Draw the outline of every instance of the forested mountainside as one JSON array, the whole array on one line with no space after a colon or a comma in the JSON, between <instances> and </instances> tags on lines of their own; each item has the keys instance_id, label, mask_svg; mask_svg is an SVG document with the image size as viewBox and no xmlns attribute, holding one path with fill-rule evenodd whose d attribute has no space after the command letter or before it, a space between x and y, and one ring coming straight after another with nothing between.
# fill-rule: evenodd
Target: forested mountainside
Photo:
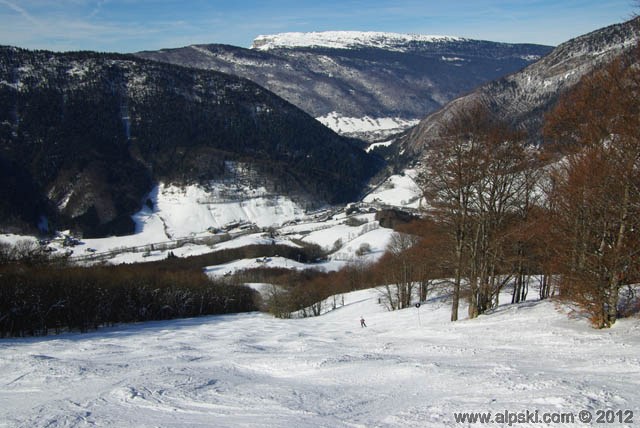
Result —
<instances>
[{"instance_id":1,"label":"forested mountainside","mask_svg":"<svg viewBox=\"0 0 640 428\"><path fill-rule=\"evenodd\" d=\"M437 112L427 117L399 142L398 151L403 153L404 160L410 162L416 159L420 154L438 135L441 125L447 121L456 110L475 105L479 102L487 106L498 116L516 128L526 131L531 142L538 143L542 142L541 130L545 113L550 110L562 94L576 85L583 76L616 57L637 47L640 36L640 17L626 22L603 28L563 43L542 59L519 72L486 84L467 95L453 101Z\"/></svg>"},{"instance_id":2,"label":"forested mountainside","mask_svg":"<svg viewBox=\"0 0 640 428\"><path fill-rule=\"evenodd\" d=\"M158 181L182 183L210 180L227 176L229 162L239 161L252 166L254 181L276 192L308 198L318 203L347 201L359 194L365 181L376 172L380 162L360 149L354 141L340 137L294 106L250 81L216 72L192 69L149 61L127 55L80 52L64 54L0 46L0 219L3 230L26 231L45 218L59 228L75 228L90 236L130 233L134 226L129 216L140 208L153 183Z\"/></svg>"},{"instance_id":3,"label":"forested mountainside","mask_svg":"<svg viewBox=\"0 0 640 428\"><path fill-rule=\"evenodd\" d=\"M247 78L274 92L317 118L333 113L342 117L355 117L419 119L439 108L455 97L466 93L479 85L521 69L551 51L552 47L527 44L510 44L446 37L401 35L389 33L322 32L318 33L291 33L269 36L260 36L254 43L254 49L212 44L137 53L140 57L198 68L213 69Z\"/></svg>"}]
</instances>

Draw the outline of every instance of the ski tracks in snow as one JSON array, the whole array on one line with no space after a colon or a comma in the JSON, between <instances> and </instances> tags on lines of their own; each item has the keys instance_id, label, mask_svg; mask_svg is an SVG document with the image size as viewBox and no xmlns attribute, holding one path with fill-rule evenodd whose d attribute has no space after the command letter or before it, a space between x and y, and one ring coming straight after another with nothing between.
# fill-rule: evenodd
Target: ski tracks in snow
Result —
<instances>
[{"instance_id":1,"label":"ski tracks in snow","mask_svg":"<svg viewBox=\"0 0 640 428\"><path fill-rule=\"evenodd\" d=\"M254 426L259 427L301 426L316 427L392 427L455 426L453 412L476 411L538 411L561 412L606 409L633 409L640 400L640 340L635 333L639 320L625 320L609 331L593 330L582 321L570 320L547 302L508 306L476 320L450 323L447 305L424 303L419 325L415 308L389 313L378 305L376 291L361 291L346 296L346 305L317 318L282 320L258 313L222 316L114 327L87 334L71 334L47 338L2 340L0 348L0 427L73 427L106 426L169 427L195 426L212 427ZM361 314L367 319L367 329L358 325Z\"/></svg>"}]
</instances>

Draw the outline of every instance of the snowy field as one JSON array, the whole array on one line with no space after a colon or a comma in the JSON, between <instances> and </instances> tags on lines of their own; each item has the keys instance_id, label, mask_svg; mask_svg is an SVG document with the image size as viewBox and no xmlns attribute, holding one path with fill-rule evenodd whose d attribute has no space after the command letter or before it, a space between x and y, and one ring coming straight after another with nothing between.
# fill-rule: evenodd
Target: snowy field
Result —
<instances>
[{"instance_id":1,"label":"snowy field","mask_svg":"<svg viewBox=\"0 0 640 428\"><path fill-rule=\"evenodd\" d=\"M149 196L154 208L145 207L132 217L136 225L136 233L130 235L81 240L79 245L72 247L62 247L62 239L55 240L49 244L59 254L71 252L71 259L93 255L98 256L111 252L119 252L105 260L112 264L151 262L165 259L170 250L177 257L188 257L241 246L271 244L300 246L293 241L298 240L319 245L328 251L333 249L338 240L342 244L329 257L332 262L319 267L323 270L337 270L347 262L358 260L365 262L375 261L382 256L393 230L380 228L373 213L355 215L364 224L352 226L347 225L347 215L337 207L330 208L335 214L320 222L313 213L307 214L303 209L284 197L260 194L232 202L221 202L215 193L220 187L206 190L199 186L181 187L158 185ZM207 229L220 228L232 223L242 223L253 224L260 228L272 226L278 231L274 239L263 233L248 233L231 240L208 245L187 243L177 248L157 249L145 252L138 247L176 242L181 239L204 239L215 236ZM403 176L392 176L387 183L367 196L366 201L411 207L419 206L415 196L416 188L409 172ZM14 244L25 239L36 241L35 237L6 234L0 234L0 243ZM355 255L363 244L370 246L370 251L362 257Z\"/></svg>"},{"instance_id":2,"label":"snowy field","mask_svg":"<svg viewBox=\"0 0 640 428\"><path fill-rule=\"evenodd\" d=\"M423 199L421 190L416 182L418 173L415 169L407 169L400 175L392 175L374 191L364 197L363 201L369 203L378 202L398 207L418 209L422 206Z\"/></svg>"},{"instance_id":3,"label":"snowy field","mask_svg":"<svg viewBox=\"0 0 640 428\"><path fill-rule=\"evenodd\" d=\"M93 239L81 239L80 244L74 247L63 247L62 238L52 241L48 246L55 250L55 254L71 253L71 259L102 255L113 252L118 254L96 260L113 264L149 262L165 259L170 251L178 257L188 257L241 246L275 243L281 245L296 245L292 240L299 240L319 245L327 250L332 250L339 239L342 244L330 258L335 264L322 266L322 270L337 270L349 261L358 260L369 262L377 260L383 253L392 232L388 229L379 229L374 214L356 215L366 223L361 226L348 226L344 207L325 207L322 214L305 212L303 208L285 196L268 194L265 189L224 182L212 182L207 186L192 185L181 187L159 183L146 198L152 203L131 216L137 227L134 234ZM415 182L416 170L406 170L403 174L391 176L363 199L365 203L388 205L415 209L420 207L420 190ZM248 234L232 240L214 244L188 243L161 250L163 244L189 239L205 239L213 237L212 229L228 229L230 224L251 224L259 228L273 227L278 233L275 242L271 239L265 239L264 234ZM25 239L37 241L37 237L6 234L0 234L0 243L14 244ZM355 254L363 243L371 246L371 251L362 258ZM138 247L156 245L152 251L143 251ZM230 232L238 234L238 228ZM321 222L317 216L324 217Z\"/></svg>"},{"instance_id":4,"label":"snowy field","mask_svg":"<svg viewBox=\"0 0 640 428\"><path fill-rule=\"evenodd\" d=\"M449 321L449 304L436 300L417 308L389 313L379 305L375 289L345 294L345 305L316 318L282 320L260 313L220 316L115 327L88 334L71 334L42 338L1 340L0 347L0 427L340 427L401 427L456 426L452 413L470 411L514 411L567 412L632 409L637 420L640 415L640 319L621 320L611 330L595 331L583 319L571 319L551 302L533 302L505 306L476 320ZM365 316L368 328L359 327L360 315Z\"/></svg>"},{"instance_id":5,"label":"snowy field","mask_svg":"<svg viewBox=\"0 0 640 428\"><path fill-rule=\"evenodd\" d=\"M418 119L404 119L396 117L381 117L373 118L368 116L360 117L346 117L334 111L324 116L316 118L321 123L341 135L353 137L359 137L368 141L372 139L378 140L404 131L413 126L417 125L421 121Z\"/></svg>"}]
</instances>

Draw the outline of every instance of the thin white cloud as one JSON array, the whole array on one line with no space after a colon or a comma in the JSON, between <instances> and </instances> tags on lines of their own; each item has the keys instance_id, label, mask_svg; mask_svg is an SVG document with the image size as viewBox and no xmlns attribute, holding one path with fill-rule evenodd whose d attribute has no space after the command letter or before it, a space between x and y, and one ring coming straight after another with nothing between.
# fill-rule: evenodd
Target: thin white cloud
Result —
<instances>
[{"instance_id":1,"label":"thin white cloud","mask_svg":"<svg viewBox=\"0 0 640 428\"><path fill-rule=\"evenodd\" d=\"M88 17L91 18L95 17L96 16L102 11L102 7L107 3L108 3L108 0L98 0L94 8Z\"/></svg>"},{"instance_id":2,"label":"thin white cloud","mask_svg":"<svg viewBox=\"0 0 640 428\"><path fill-rule=\"evenodd\" d=\"M39 25L39 21L37 20L23 8L14 3L7 0L0 0L0 5L3 5L10 9L19 14L26 20L35 25Z\"/></svg>"}]
</instances>

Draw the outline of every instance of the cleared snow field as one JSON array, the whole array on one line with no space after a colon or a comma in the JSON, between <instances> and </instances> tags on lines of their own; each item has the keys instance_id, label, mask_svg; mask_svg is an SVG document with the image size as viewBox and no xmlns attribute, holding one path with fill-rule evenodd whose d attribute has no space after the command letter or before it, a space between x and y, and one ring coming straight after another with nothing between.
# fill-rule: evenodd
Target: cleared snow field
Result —
<instances>
[{"instance_id":1,"label":"cleared snow field","mask_svg":"<svg viewBox=\"0 0 640 428\"><path fill-rule=\"evenodd\" d=\"M407 169L400 175L392 175L381 185L365 197L363 201L368 203L379 202L394 206L417 209L421 207L422 197L422 193L416 181L418 173L415 169Z\"/></svg>"},{"instance_id":2,"label":"cleared snow field","mask_svg":"<svg viewBox=\"0 0 640 428\"><path fill-rule=\"evenodd\" d=\"M388 136L399 133L413 126L417 125L420 121L419 119L405 119L390 117L381 117L373 118L368 116L360 117L346 117L334 111L324 116L315 118L320 122L334 131L339 134L347 136L361 136L366 140L366 135L371 134L378 138Z\"/></svg>"},{"instance_id":3,"label":"cleared snow field","mask_svg":"<svg viewBox=\"0 0 640 428\"><path fill-rule=\"evenodd\" d=\"M636 424L640 415L640 319L621 320L611 330L593 331L583 319L571 319L556 309L553 302L529 302L515 306L507 305L479 319L449 323L449 303L434 300L420 307L389 313L378 304L375 289L345 294L345 305L318 318L283 320L259 313L254 313L141 324L104 329L95 333L0 341L0 427L76 427L95 426L126 427L388 427L456 426L452 413L468 411L503 411L578 412L582 409L633 409ZM361 314L367 319L367 329L358 325Z\"/></svg>"},{"instance_id":4,"label":"cleared snow field","mask_svg":"<svg viewBox=\"0 0 640 428\"><path fill-rule=\"evenodd\" d=\"M304 216L304 210L287 197L269 194L264 189L225 183L211 182L208 187L193 185L179 187L160 183L147 195L154 208L143 206L141 210L132 216L136 226L135 234L92 239L83 239L79 246L62 248L62 239L50 244L60 254L67 251L72 252L72 258L86 256L94 253L98 255L113 251L146 245L170 242L186 238L204 238L213 236L207 229L212 228L224 228L233 223L251 223L261 228L281 225ZM225 248L236 246L265 243L264 239L254 236L253 243L244 238L234 243L217 246L190 244L170 249L176 256L183 257L198 255ZM118 264L160 260L166 258L168 250L157 250L143 256L142 252L123 252L109 259L109 263ZM34 237L5 234L1 234L0 243L14 244L22 239L36 240Z\"/></svg>"},{"instance_id":5,"label":"cleared snow field","mask_svg":"<svg viewBox=\"0 0 640 428\"><path fill-rule=\"evenodd\" d=\"M211 189L206 189L196 185L181 187L170 185L159 185L157 190L153 191L157 194L155 202L157 213L161 218L169 235L179 237L194 233L203 232L210 226L221 228L230 223L245 221L254 223L259 227L279 226L283 222L303 215L303 209L285 196L269 195L264 188L257 188L239 187L217 183L211 183ZM225 200L224 194L233 196L230 200Z\"/></svg>"}]
</instances>

